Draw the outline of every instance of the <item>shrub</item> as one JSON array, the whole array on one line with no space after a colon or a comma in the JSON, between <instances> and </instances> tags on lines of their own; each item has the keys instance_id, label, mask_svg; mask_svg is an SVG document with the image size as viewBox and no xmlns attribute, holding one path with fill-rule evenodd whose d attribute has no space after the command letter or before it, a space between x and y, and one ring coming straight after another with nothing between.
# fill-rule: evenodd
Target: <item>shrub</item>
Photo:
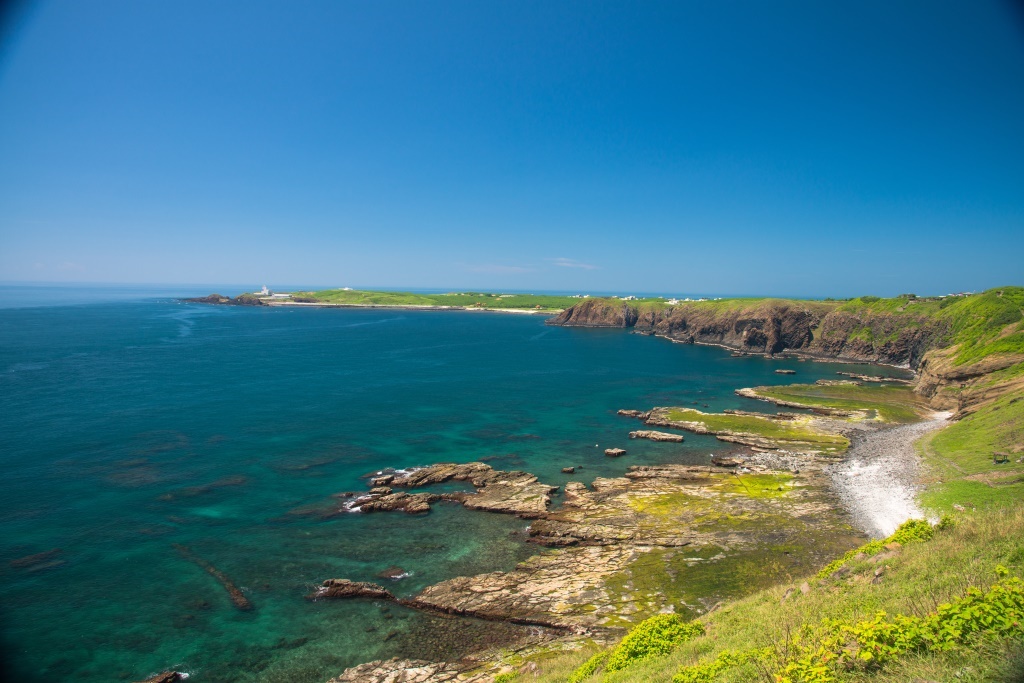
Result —
<instances>
[{"instance_id":1,"label":"shrub","mask_svg":"<svg viewBox=\"0 0 1024 683\"><path fill-rule=\"evenodd\" d=\"M680 670L672 679L672 683L710 683L718 674L727 669L745 664L752 661L761 661L774 655L771 647L744 651L736 651L726 650L721 652L712 660Z\"/></svg>"},{"instance_id":2,"label":"shrub","mask_svg":"<svg viewBox=\"0 0 1024 683\"><path fill-rule=\"evenodd\" d=\"M877 554L889 543L896 542L903 544L931 539L935 531L926 520L919 520L911 519L901 524L892 535L884 539L876 539L850 551L827 565L815 576L820 579L826 578L860 553L870 556Z\"/></svg>"},{"instance_id":3,"label":"shrub","mask_svg":"<svg viewBox=\"0 0 1024 683\"><path fill-rule=\"evenodd\" d=\"M606 666L606 671L614 671L622 669L637 661L650 657L667 654L678 645L694 637L704 633L704 626L698 622L687 622L673 613L653 616L634 627L610 653Z\"/></svg>"},{"instance_id":4,"label":"shrub","mask_svg":"<svg viewBox=\"0 0 1024 683\"><path fill-rule=\"evenodd\" d=\"M1017 639L1024 637L1024 583L1018 577L1006 578L1009 572L1005 567L997 566L996 573L1000 580L986 592L972 585L961 599L939 606L936 611L924 617L897 615L890 619L884 611L877 612L872 619L851 625L836 621L824 622L820 636L809 638L809 627L789 641L787 651L792 653L775 679L780 683L830 683L837 680L834 671L838 668L849 669L857 665L868 668L877 668L909 652L950 650L966 643L978 634Z\"/></svg>"},{"instance_id":5,"label":"shrub","mask_svg":"<svg viewBox=\"0 0 1024 683\"><path fill-rule=\"evenodd\" d=\"M566 683L580 683L590 676L602 666L610 654L607 649L597 653L590 658L582 665L572 672L568 678Z\"/></svg>"}]
</instances>

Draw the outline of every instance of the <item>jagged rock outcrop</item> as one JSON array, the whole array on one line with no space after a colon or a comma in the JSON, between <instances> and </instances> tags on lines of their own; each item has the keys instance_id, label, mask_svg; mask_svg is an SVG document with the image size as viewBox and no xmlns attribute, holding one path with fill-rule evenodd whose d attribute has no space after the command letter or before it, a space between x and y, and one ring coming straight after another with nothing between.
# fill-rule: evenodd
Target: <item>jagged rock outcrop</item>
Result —
<instances>
[{"instance_id":1,"label":"jagged rock outcrop","mask_svg":"<svg viewBox=\"0 0 1024 683\"><path fill-rule=\"evenodd\" d=\"M401 510L409 514L417 514L429 512L430 504L442 498L436 494L411 494L404 492L381 492L374 489L364 497L357 498L354 502L353 511L357 509L361 512L368 513L372 512Z\"/></svg>"},{"instance_id":2,"label":"jagged rock outcrop","mask_svg":"<svg viewBox=\"0 0 1024 683\"><path fill-rule=\"evenodd\" d=\"M588 327L611 327L626 328L635 326L638 321L639 315L636 307L623 302L615 302L603 299L590 299L564 310L554 318L547 320L548 324L558 325Z\"/></svg>"},{"instance_id":3,"label":"jagged rock outcrop","mask_svg":"<svg viewBox=\"0 0 1024 683\"><path fill-rule=\"evenodd\" d=\"M354 512L370 512L400 510L410 513L424 513L429 511L431 504L439 500L445 500L457 502L470 509L512 514L525 518L534 518L544 514L550 503L550 496L559 488L539 482L536 476L526 472L495 470L485 463L472 462L463 464L443 463L398 473L380 474L370 478L374 487L366 494L355 497L345 504L345 509ZM467 481L475 488L474 492L452 492L440 494L395 492L393 488L415 488L443 483L449 481Z\"/></svg>"},{"instance_id":4,"label":"jagged rock outcrop","mask_svg":"<svg viewBox=\"0 0 1024 683\"><path fill-rule=\"evenodd\" d=\"M1024 362L1024 354L994 354L974 363L957 365L954 361L957 352L956 348L934 350L927 354L919 368L919 374L915 391L928 399L932 407L942 410L950 410L962 414L1013 392L1024 390L1024 376L1010 377L1003 381L993 380L994 374Z\"/></svg>"},{"instance_id":5,"label":"jagged rock outcrop","mask_svg":"<svg viewBox=\"0 0 1024 683\"><path fill-rule=\"evenodd\" d=\"M328 599L367 598L374 599L395 600L394 596L386 589L376 584L365 582L356 582L344 579L328 579L313 593L307 596L307 599Z\"/></svg>"},{"instance_id":6,"label":"jagged rock outcrop","mask_svg":"<svg viewBox=\"0 0 1024 683\"><path fill-rule=\"evenodd\" d=\"M826 357L901 365L917 368L928 351L941 345L948 333L945 323L937 318L924 315L915 316L904 313L898 316L867 312L832 311L821 320L816 337L809 350Z\"/></svg>"}]
</instances>

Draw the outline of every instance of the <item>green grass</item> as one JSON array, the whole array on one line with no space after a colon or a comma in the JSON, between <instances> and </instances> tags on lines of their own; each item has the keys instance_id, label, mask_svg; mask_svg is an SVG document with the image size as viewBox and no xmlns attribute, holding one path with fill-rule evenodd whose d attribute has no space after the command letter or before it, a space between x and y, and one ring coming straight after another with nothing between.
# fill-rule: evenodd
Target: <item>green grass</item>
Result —
<instances>
[{"instance_id":1,"label":"green grass","mask_svg":"<svg viewBox=\"0 0 1024 683\"><path fill-rule=\"evenodd\" d=\"M941 309L937 316L950 326L949 345L959 345L955 361L958 365L977 361L987 356L998 353L1024 354L1024 287L1001 287L968 297L961 298Z\"/></svg>"},{"instance_id":2,"label":"green grass","mask_svg":"<svg viewBox=\"0 0 1024 683\"><path fill-rule=\"evenodd\" d=\"M919 421L926 410L924 400L905 385L894 386L881 384L861 385L848 384L836 385L796 384L792 385L755 387L754 392L767 398L798 403L808 406L844 410L873 412L885 422L906 423Z\"/></svg>"},{"instance_id":3,"label":"green grass","mask_svg":"<svg viewBox=\"0 0 1024 683\"><path fill-rule=\"evenodd\" d=\"M940 431L926 436L919 444L919 450L928 468L929 478L926 491L921 496L922 503L937 513L952 512L954 504L964 507L987 507L1008 502L1024 500L1024 464L1016 462L1018 458L1024 457L1024 396L1019 394L1008 396L982 408ZM993 463L993 452L1011 453L1010 462L999 464Z\"/></svg>"},{"instance_id":4,"label":"green grass","mask_svg":"<svg viewBox=\"0 0 1024 683\"><path fill-rule=\"evenodd\" d=\"M928 316L937 314L941 309L943 300L935 298L921 298L911 299L907 297L882 298L870 297L860 297L841 304L837 310L844 312L860 314L864 313L915 316L924 315Z\"/></svg>"},{"instance_id":5,"label":"green grass","mask_svg":"<svg viewBox=\"0 0 1024 683\"><path fill-rule=\"evenodd\" d=\"M710 432L723 433L747 434L784 442L803 442L841 449L848 447L849 441L841 435L820 432L809 427L803 422L798 420L788 421L780 421L748 415L708 414L685 408L670 408L667 413L667 419L674 421L703 423Z\"/></svg>"},{"instance_id":6,"label":"green grass","mask_svg":"<svg viewBox=\"0 0 1024 683\"><path fill-rule=\"evenodd\" d=\"M920 324L920 320L932 320L945 331L939 338L939 348L959 345L954 361L959 365L975 362L995 353L1024 354L1024 288L1012 286L991 289L982 293L961 297L911 299L906 297L886 299L863 297L843 303L835 310L860 316L889 315L907 318L901 324ZM873 339L870 330L858 329L850 338L877 342L886 340Z\"/></svg>"},{"instance_id":7,"label":"green grass","mask_svg":"<svg viewBox=\"0 0 1024 683\"><path fill-rule=\"evenodd\" d=\"M360 305L397 306L437 306L474 307L494 309L530 309L548 311L564 309L580 302L582 300L566 296L464 292L437 294L424 294L405 292L389 292L333 289L314 292L294 292L293 297L305 300L326 303Z\"/></svg>"}]
</instances>

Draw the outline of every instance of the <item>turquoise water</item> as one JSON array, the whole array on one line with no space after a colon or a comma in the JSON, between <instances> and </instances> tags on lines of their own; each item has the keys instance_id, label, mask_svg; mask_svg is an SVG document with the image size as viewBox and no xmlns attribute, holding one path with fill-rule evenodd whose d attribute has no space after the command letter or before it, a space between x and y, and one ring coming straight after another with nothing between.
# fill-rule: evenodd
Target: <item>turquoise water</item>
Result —
<instances>
[{"instance_id":1,"label":"turquoise water","mask_svg":"<svg viewBox=\"0 0 1024 683\"><path fill-rule=\"evenodd\" d=\"M705 462L722 443L692 434L683 445L627 441L635 422L615 415L615 409L672 404L768 410L732 394L735 387L808 381L863 367L734 357L722 349L680 345L623 331L547 328L541 317L489 313L212 307L159 298L107 301L98 296L93 303L0 309L0 564L5 647L20 680L132 681L168 667L184 670L196 681L323 681L352 664L390 656L452 657L523 632L520 628L429 616L367 602L309 602L303 597L325 578L369 579L394 564L412 575L389 586L404 596L445 578L511 567L538 549L523 542L523 520L440 504L427 516L349 514L323 519L335 493L366 488L365 474L381 469L486 458L496 468L529 470L550 484L563 485L562 466L583 466L583 479L620 475L630 463ZM216 580L175 549L177 543L211 564L243 589L255 609L239 612ZM630 455L614 460L602 456L609 446L626 446ZM55 549L45 561L18 563L18 558ZM793 377L773 373L783 366L798 370Z\"/></svg>"}]
</instances>

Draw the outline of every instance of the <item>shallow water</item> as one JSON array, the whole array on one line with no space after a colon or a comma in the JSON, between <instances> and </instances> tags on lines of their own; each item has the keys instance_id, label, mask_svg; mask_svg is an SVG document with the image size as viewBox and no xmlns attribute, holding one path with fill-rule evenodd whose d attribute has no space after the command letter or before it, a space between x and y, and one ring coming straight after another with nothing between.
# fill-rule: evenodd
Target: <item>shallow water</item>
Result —
<instances>
[{"instance_id":1,"label":"shallow water","mask_svg":"<svg viewBox=\"0 0 1024 683\"><path fill-rule=\"evenodd\" d=\"M452 576L508 568L537 550L523 541L524 520L439 504L427 517L390 513L318 518L333 493L366 488L364 475L382 468L485 459L498 469L526 469L555 486L567 482L562 466L583 466L578 479L620 475L630 463L705 462L724 445L710 437L687 435L684 445L627 440L637 422L615 415L615 409L671 404L771 410L733 394L735 387L811 381L863 366L733 357L722 349L681 345L615 330L547 328L541 317L484 313L213 307L160 298L0 309L0 528L4 638L20 680L131 681L170 667L189 672L193 681L322 681L359 662L392 656L453 657L525 629L429 616L370 602L308 602L303 597L325 578L369 579L394 564L412 575L389 586L402 596ZM174 548L177 543L213 565L242 589L255 608L240 612L214 578ZM54 549L60 551L27 566L16 559ZM605 458L604 447L626 446L625 458ZM795 368L797 375L777 375L777 368Z\"/></svg>"}]
</instances>

